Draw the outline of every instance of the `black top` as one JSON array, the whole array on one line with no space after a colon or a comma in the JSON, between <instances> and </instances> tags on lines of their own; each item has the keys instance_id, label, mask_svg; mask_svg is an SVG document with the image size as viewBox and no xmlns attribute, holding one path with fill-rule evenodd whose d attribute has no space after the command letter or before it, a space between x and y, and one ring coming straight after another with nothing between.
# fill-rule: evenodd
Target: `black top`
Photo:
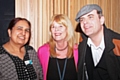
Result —
<instances>
[{"instance_id":1,"label":"black top","mask_svg":"<svg viewBox=\"0 0 120 80\"><path fill-rule=\"evenodd\" d=\"M95 67L94 64L92 56L91 48L88 46L87 47L85 59L87 71L88 72L88 76L89 80L110 80L110 77L107 71L107 68L105 60L104 51L103 54L99 62Z\"/></svg>"},{"instance_id":2,"label":"black top","mask_svg":"<svg viewBox=\"0 0 120 80\"><path fill-rule=\"evenodd\" d=\"M29 59L29 56L28 53L25 54L24 59L22 60L19 57L12 55L7 52L6 52L10 57L13 60L14 63L16 68L16 70L18 75L18 78L19 80L33 80L37 78L37 76L33 67L33 65L32 65L32 60ZM3 48L4 49L4 48ZM26 49L27 49L27 48ZM5 50L4 50L5 51Z\"/></svg>"},{"instance_id":3,"label":"black top","mask_svg":"<svg viewBox=\"0 0 120 80\"><path fill-rule=\"evenodd\" d=\"M66 67L64 78L64 80L77 80L77 75L76 68L74 60L74 58L68 58L67 62ZM51 58L50 56L48 67L47 76L47 80L60 80L59 74L58 71L56 58ZM57 59L59 64L61 75L62 75L65 61L66 58L62 59Z\"/></svg>"}]
</instances>

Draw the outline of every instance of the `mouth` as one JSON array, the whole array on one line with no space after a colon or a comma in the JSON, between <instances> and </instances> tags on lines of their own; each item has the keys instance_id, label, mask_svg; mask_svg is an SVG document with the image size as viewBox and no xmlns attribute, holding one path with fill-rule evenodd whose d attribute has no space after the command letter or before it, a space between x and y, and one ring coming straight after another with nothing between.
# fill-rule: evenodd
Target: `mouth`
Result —
<instances>
[{"instance_id":1,"label":"mouth","mask_svg":"<svg viewBox=\"0 0 120 80\"><path fill-rule=\"evenodd\" d=\"M84 26L85 31L86 30L91 28L91 26Z\"/></svg>"},{"instance_id":2,"label":"mouth","mask_svg":"<svg viewBox=\"0 0 120 80\"><path fill-rule=\"evenodd\" d=\"M59 36L63 33L56 33L53 35L58 36Z\"/></svg>"},{"instance_id":3,"label":"mouth","mask_svg":"<svg viewBox=\"0 0 120 80\"><path fill-rule=\"evenodd\" d=\"M22 40L24 40L26 38L22 36L18 37Z\"/></svg>"}]
</instances>

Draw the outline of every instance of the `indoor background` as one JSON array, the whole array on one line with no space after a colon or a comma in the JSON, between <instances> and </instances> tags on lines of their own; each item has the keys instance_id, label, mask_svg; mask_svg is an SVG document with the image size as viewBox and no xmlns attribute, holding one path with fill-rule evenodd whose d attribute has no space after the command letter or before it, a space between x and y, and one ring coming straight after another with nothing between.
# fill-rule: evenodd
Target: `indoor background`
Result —
<instances>
[{"instance_id":1,"label":"indoor background","mask_svg":"<svg viewBox=\"0 0 120 80\"><path fill-rule=\"evenodd\" d=\"M32 46L37 50L39 46L40 46L45 43L49 40L49 24L51 17L55 14L66 14L70 19L71 20L75 30L78 22L75 22L75 17L77 13L82 6L86 4L92 3L99 4L103 10L103 13L105 17L105 23L107 27L119 33L120 33L120 4L120 0L15 0L15 17L24 17L31 21L32 27L32 35L30 43L31 47ZM80 34L77 32L75 32L76 37L77 41L78 42L79 42Z\"/></svg>"}]
</instances>

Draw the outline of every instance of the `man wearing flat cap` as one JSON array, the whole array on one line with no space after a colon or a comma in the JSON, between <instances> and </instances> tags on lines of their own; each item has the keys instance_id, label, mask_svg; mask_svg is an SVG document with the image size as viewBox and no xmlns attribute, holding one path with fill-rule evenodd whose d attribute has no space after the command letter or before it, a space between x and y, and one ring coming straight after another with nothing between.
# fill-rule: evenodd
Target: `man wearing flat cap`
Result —
<instances>
[{"instance_id":1,"label":"man wearing flat cap","mask_svg":"<svg viewBox=\"0 0 120 80\"><path fill-rule=\"evenodd\" d=\"M79 24L80 22L80 27L82 31L81 33L79 46L78 49L79 55L78 60L79 58L78 65L78 80L120 80L120 34L117 33L109 29L105 26L105 21L104 17L102 13L102 10L100 6L96 4L88 4L84 6L83 6L77 14L75 19Z\"/></svg>"}]
</instances>

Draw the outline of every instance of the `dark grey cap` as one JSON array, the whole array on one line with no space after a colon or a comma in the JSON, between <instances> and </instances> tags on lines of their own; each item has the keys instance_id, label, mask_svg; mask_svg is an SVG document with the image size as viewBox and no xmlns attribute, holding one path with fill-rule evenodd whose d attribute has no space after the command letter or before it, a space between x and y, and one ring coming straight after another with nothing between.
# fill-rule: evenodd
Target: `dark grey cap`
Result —
<instances>
[{"instance_id":1,"label":"dark grey cap","mask_svg":"<svg viewBox=\"0 0 120 80\"><path fill-rule=\"evenodd\" d=\"M84 15L92 11L92 10L96 10L101 12L102 14L102 10L100 6L96 4L90 4L83 6L77 14L75 19L78 23L79 22L79 18Z\"/></svg>"}]
</instances>

